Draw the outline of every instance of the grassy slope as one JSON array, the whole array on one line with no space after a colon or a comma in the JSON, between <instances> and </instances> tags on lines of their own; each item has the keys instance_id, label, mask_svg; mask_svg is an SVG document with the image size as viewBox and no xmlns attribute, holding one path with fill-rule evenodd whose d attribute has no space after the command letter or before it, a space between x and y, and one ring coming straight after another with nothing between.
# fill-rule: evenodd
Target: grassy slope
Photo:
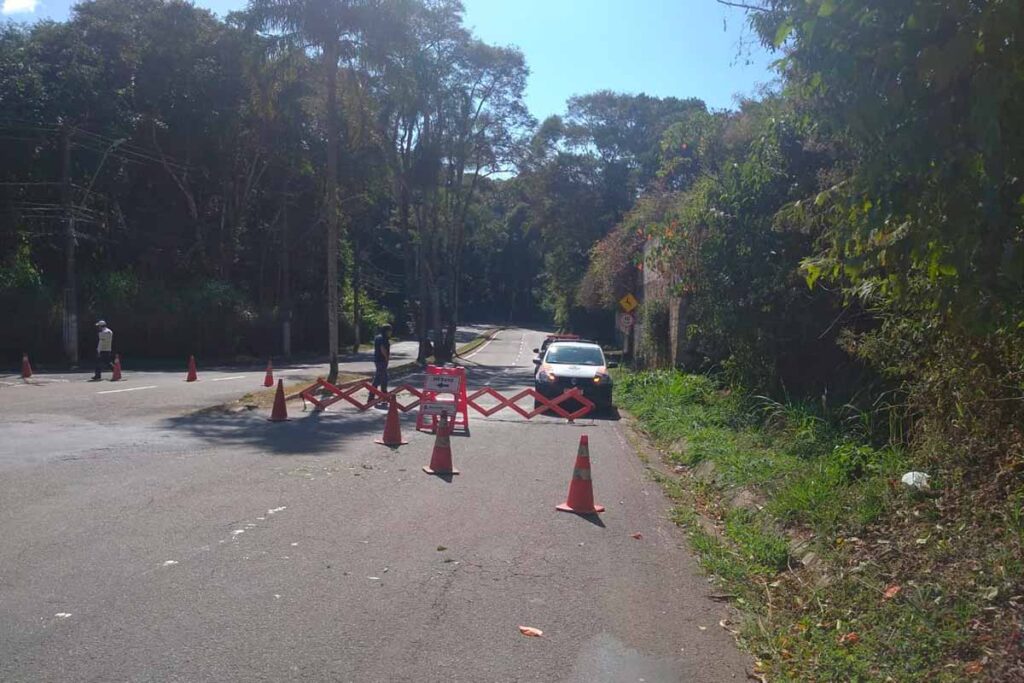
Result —
<instances>
[{"instance_id":1,"label":"grassy slope","mask_svg":"<svg viewBox=\"0 0 1024 683\"><path fill-rule=\"evenodd\" d=\"M1023 495L997 505L981 504L985 492L965 490L955 473L933 472L933 493L912 492L898 482L903 472L913 468L910 456L897 450L871 448L808 409L743 396L717 385L708 377L665 372L621 373L617 379L618 403L636 418L638 426L664 450L673 473L656 475L677 503L674 520L687 528L704 567L749 615L739 637L758 657L760 670L769 680L1011 680L1022 671L1020 631L1024 530Z\"/></svg>"}]
</instances>

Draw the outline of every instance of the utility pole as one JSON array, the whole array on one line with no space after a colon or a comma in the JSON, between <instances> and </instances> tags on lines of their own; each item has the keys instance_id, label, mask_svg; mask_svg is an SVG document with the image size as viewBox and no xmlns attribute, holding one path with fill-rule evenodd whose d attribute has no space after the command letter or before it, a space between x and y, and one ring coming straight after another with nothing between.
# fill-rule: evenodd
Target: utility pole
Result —
<instances>
[{"instance_id":1,"label":"utility pole","mask_svg":"<svg viewBox=\"0 0 1024 683\"><path fill-rule=\"evenodd\" d=\"M287 179L284 184L282 215L282 247L281 251L282 285L281 302L282 316L282 337L283 351L285 358L291 358L291 325L292 311L290 291L290 248L289 237L288 206L289 201Z\"/></svg>"},{"instance_id":2,"label":"utility pole","mask_svg":"<svg viewBox=\"0 0 1024 683\"><path fill-rule=\"evenodd\" d=\"M361 331L360 333L361 321L360 296L360 261L362 257L359 251L359 246L357 241L353 238L353 255L354 253L352 281L353 291L353 326L354 330L353 353L359 353Z\"/></svg>"},{"instance_id":3,"label":"utility pole","mask_svg":"<svg viewBox=\"0 0 1024 683\"><path fill-rule=\"evenodd\" d=\"M76 250L77 244L72 197L71 178L71 128L65 124L61 127L61 151L62 155L61 172L61 196L65 225L65 282L64 297L63 338L65 354L69 364L75 365L79 362L78 337L78 318L76 264Z\"/></svg>"}]
</instances>

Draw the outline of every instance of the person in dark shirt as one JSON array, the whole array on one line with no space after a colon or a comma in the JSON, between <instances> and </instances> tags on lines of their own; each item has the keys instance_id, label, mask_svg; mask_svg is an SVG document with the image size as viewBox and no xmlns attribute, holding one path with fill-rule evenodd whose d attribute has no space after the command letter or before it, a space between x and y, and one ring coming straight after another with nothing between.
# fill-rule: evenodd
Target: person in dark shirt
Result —
<instances>
[{"instance_id":1,"label":"person in dark shirt","mask_svg":"<svg viewBox=\"0 0 1024 683\"><path fill-rule=\"evenodd\" d=\"M372 381L373 386L385 393L387 392L388 378L388 366L390 358L390 344L391 326L386 324L379 328L378 333L374 339L374 352L375 374ZM386 407L386 403L379 403L378 407L382 406Z\"/></svg>"}]
</instances>

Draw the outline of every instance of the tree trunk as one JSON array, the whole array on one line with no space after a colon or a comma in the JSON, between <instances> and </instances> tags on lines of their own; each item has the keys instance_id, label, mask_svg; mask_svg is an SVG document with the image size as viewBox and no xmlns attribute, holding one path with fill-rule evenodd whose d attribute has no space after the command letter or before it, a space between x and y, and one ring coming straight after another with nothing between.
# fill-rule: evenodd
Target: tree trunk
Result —
<instances>
[{"instance_id":1,"label":"tree trunk","mask_svg":"<svg viewBox=\"0 0 1024 683\"><path fill-rule=\"evenodd\" d=\"M360 298L360 256L358 248L358 244L353 242L353 260L352 277L353 299L353 331L354 335L353 346L353 353L358 353L361 339L361 321Z\"/></svg>"},{"instance_id":2,"label":"tree trunk","mask_svg":"<svg viewBox=\"0 0 1024 683\"><path fill-rule=\"evenodd\" d=\"M335 42L325 46L324 57L327 90L326 97L327 168L325 209L327 213L326 248L327 266L326 270L328 337L328 350L330 358L329 382L337 382L338 372L338 317L339 311L338 288L338 241L339 237L338 174L338 152L337 147L339 140L337 117L338 113L337 96L338 47Z\"/></svg>"},{"instance_id":3,"label":"tree trunk","mask_svg":"<svg viewBox=\"0 0 1024 683\"><path fill-rule=\"evenodd\" d=\"M436 364L441 365L451 360L449 356L445 353L445 338L441 311L440 290L436 279L431 278L430 289L430 296L432 312L432 321L434 333L434 356Z\"/></svg>"},{"instance_id":4,"label":"tree trunk","mask_svg":"<svg viewBox=\"0 0 1024 683\"><path fill-rule=\"evenodd\" d=\"M291 358L291 321L292 313L290 293L290 254L287 185L285 180L284 185L282 216L282 227L281 236L282 240L281 253L282 284L281 289L282 346L282 350L285 358Z\"/></svg>"}]
</instances>

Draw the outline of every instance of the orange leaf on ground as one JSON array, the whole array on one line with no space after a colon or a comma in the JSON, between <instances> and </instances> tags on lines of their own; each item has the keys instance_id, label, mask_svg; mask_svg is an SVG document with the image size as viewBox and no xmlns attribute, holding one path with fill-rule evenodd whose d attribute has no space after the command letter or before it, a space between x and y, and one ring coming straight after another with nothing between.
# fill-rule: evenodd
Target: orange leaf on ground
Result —
<instances>
[{"instance_id":1,"label":"orange leaf on ground","mask_svg":"<svg viewBox=\"0 0 1024 683\"><path fill-rule=\"evenodd\" d=\"M643 538L643 534L640 532L636 532L632 534L631 533L631 537L635 539L639 540Z\"/></svg>"},{"instance_id":2,"label":"orange leaf on ground","mask_svg":"<svg viewBox=\"0 0 1024 683\"><path fill-rule=\"evenodd\" d=\"M540 637L543 635L543 631L539 629L533 627L525 626L518 626L519 630L523 635L531 637Z\"/></svg>"},{"instance_id":3,"label":"orange leaf on ground","mask_svg":"<svg viewBox=\"0 0 1024 683\"><path fill-rule=\"evenodd\" d=\"M964 667L964 672L967 674L976 674L980 673L983 669L983 662L976 660L967 663Z\"/></svg>"},{"instance_id":4,"label":"orange leaf on ground","mask_svg":"<svg viewBox=\"0 0 1024 683\"><path fill-rule=\"evenodd\" d=\"M838 641L840 645L853 645L860 641L859 635L855 632L850 632L840 637Z\"/></svg>"},{"instance_id":5,"label":"orange leaf on ground","mask_svg":"<svg viewBox=\"0 0 1024 683\"><path fill-rule=\"evenodd\" d=\"M884 592L883 597L887 600L894 598L902 590L900 585L893 584L888 587Z\"/></svg>"}]
</instances>

